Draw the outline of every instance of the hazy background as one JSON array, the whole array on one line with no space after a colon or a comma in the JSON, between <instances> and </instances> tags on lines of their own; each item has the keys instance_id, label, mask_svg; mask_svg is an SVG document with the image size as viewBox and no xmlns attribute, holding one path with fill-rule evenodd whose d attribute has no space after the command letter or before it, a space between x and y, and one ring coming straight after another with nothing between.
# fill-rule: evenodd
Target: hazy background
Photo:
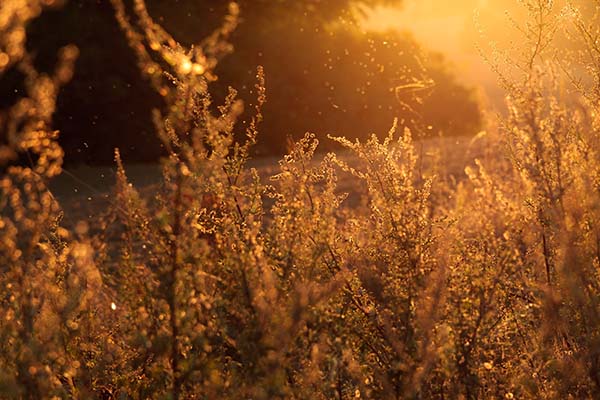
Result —
<instances>
[{"instance_id":1,"label":"hazy background","mask_svg":"<svg viewBox=\"0 0 600 400\"><path fill-rule=\"evenodd\" d=\"M502 46L509 46L517 34L510 19L519 19L525 10L515 0L454 0L449 2L441 0L405 0L402 6L386 6L364 7L365 16L361 21L361 26L367 31L385 31L390 30L410 32L424 47L442 53L451 62L460 82L480 87L492 105L496 107L501 106L503 94L497 83L497 77L483 59L480 50L487 51L490 42L495 42Z\"/></svg>"},{"instance_id":2,"label":"hazy background","mask_svg":"<svg viewBox=\"0 0 600 400\"><path fill-rule=\"evenodd\" d=\"M493 9L488 3L472 1L452 2L451 6L440 0L368 0L357 2L350 0L239 0L243 18L232 38L235 52L223 60L216 71L220 79L210 86L216 104L221 104L229 86L237 88L249 111L253 103L256 65L263 65L266 73L268 100L255 156L282 155L290 141L300 138L308 131L316 133L322 142L321 149L326 150L335 145L325 137L329 134L364 139L373 133L385 134L396 116L418 136L472 136L481 129L479 84L494 99L501 98L494 90L494 78L480 61L474 45L473 9L480 6L484 25L501 26L502 17L495 0ZM60 93L54 123L61 133L60 142L65 150L67 164L112 164L114 148L119 147L125 162L155 161L164 153L151 121L151 110L163 106L161 99L140 76L135 58L116 22L110 2L105 0L69 0L64 8L46 12L28 28L28 45L40 70L53 70L57 48L74 42L81 50L74 78ZM219 0L146 0L151 16L185 45L195 44L220 24L226 11L227 2ZM22 78L14 71L0 80L0 91L10 94L0 99L0 107L9 105L22 93ZM247 112L239 123L238 134L243 138L244 126L251 117Z\"/></svg>"}]
</instances>

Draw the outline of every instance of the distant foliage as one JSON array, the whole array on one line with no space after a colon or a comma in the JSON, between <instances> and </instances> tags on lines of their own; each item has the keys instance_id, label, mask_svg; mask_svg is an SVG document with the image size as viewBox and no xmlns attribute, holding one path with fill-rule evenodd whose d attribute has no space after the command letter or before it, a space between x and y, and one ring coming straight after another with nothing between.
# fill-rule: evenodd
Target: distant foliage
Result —
<instances>
[{"instance_id":1,"label":"distant foliage","mask_svg":"<svg viewBox=\"0 0 600 400\"><path fill-rule=\"evenodd\" d=\"M305 131L315 132L321 142L319 152L329 151L334 143L326 139L328 134L365 139L373 132L386 132L394 116L409 122L416 115L401 106L393 89L420 75L421 67L415 63L415 40L407 34L396 32L361 34L362 27L351 11L354 0L253 0L239 3L243 16L227 41L237 47L235 52L221 59L214 72L220 79L214 82L211 91L214 98L222 103L231 85L239 91L238 96L248 104L254 101L254 72L257 65L262 65L268 76L269 103L265 105L260 141L252 150L254 155L279 157L286 153L288 135L300 140ZM27 47L33 52L35 65L41 71L52 71L56 50L68 43L75 43L81 50L74 77L59 95L53 125L62 132L59 142L67 154L65 161L68 165L83 163L111 165L114 147L119 147L124 157L135 162L156 162L167 153L153 131L152 109L165 107L162 96L153 92L153 84L137 71L136 55L115 22L115 13L110 1L69 0L61 9L51 9L32 21L27 27ZM413 129L413 136L438 136L441 130L445 136L477 134L482 127L476 91L459 79L457 68L440 55L424 53L418 58L436 84L419 93L424 102L420 104L411 101L411 91L401 92L401 100L423 115L424 129L420 132ZM178 0L175 5L169 0L147 0L147 13L175 40L185 46L198 43L220 25L222 16L228 13L228 2L209 0ZM1 104L12 101L14 89L21 90L19 73L11 68L0 82ZM253 111L247 108L236 128L236 136L241 139ZM362 0L367 5L402 3L396 0ZM145 32L132 15L131 23L141 35ZM125 9L132 11L134 1L124 0ZM453 112L444 106L453 103ZM124 136L123 131L136 133Z\"/></svg>"},{"instance_id":2,"label":"distant foliage","mask_svg":"<svg viewBox=\"0 0 600 400\"><path fill-rule=\"evenodd\" d=\"M374 132L386 132L393 118L398 117L402 126L410 127L415 138L445 136L473 136L483 128L476 90L462 83L455 75L455 68L440 54L431 53L421 47L409 34L395 31L385 32L365 32L350 12L343 14L325 24L315 23L315 16L322 8L295 14L284 8L266 7L269 17L253 15L244 19L232 37L237 52L223 60L217 69L221 77L235 83L244 99L251 102L252 76L249 70L255 64L263 65L268 76L269 103L265 107L265 120L256 152L263 154L280 154L286 150L284 139L287 135L299 140L306 130L313 132L321 142L320 150L339 150L337 143L327 140L327 134L343 135L352 140L358 138L364 141ZM217 86L214 93L223 95L224 90Z\"/></svg>"},{"instance_id":3,"label":"distant foliage","mask_svg":"<svg viewBox=\"0 0 600 400\"><path fill-rule=\"evenodd\" d=\"M441 399L519 398L536 399L595 398L600 397L600 106L598 50L600 2L583 14L574 4L562 9L542 0L525 0L524 49L492 63L507 91L508 114L472 140L471 148L482 147L482 157L465 167L465 177L451 176L442 165L426 162L409 128L399 130L397 120L383 140L374 135L363 141L331 137L345 152L316 156L319 141L312 133L293 143L268 182L249 163L252 146L256 145L266 97L264 72L257 68L254 107L242 141L235 137L235 127L245 107L232 88L222 105L214 106L211 91L220 59L233 49L228 41L241 15L237 4L231 4L222 27L193 48L180 45L147 13L144 1L135 0L133 9L112 0L120 25L136 55L140 70L168 105L153 115L157 133L169 154L162 160L163 179L150 196L131 185L119 150L114 153L118 173L110 207L93 225L78 221L66 227L60 207L45 184L60 172L63 155L50 124L58 89L70 78L77 49L66 47L53 77L37 73L26 52L10 54L10 63L25 71L28 96L2 114L4 176L0 181L0 398L201 399L330 399ZM28 8L32 19L40 10L25 1L17 7L0 6L0 21L15 20L24 28L29 20L11 14ZM16 153L29 156L30 166L9 166ZM560 53L554 41L570 41L573 52ZM351 182L352 193L344 193L343 182ZM427 82L419 76L404 85Z\"/></svg>"}]
</instances>

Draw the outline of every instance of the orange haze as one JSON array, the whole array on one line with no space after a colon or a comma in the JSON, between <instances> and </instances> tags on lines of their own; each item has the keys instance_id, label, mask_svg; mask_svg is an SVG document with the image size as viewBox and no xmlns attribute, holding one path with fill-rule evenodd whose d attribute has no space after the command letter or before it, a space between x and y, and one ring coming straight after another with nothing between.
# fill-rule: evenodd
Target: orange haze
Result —
<instances>
[{"instance_id":1,"label":"orange haze","mask_svg":"<svg viewBox=\"0 0 600 400\"><path fill-rule=\"evenodd\" d=\"M467 84L481 86L494 103L500 101L501 93L497 86L495 76L484 62L477 47L485 47L491 40L505 42L513 32L507 13L514 16L519 10L517 1L511 0L454 0L450 2L446 0L406 0L403 8L381 7L365 10L366 16L362 23L363 29L378 31L393 30L408 31L426 48L444 54L452 63L460 80Z\"/></svg>"}]
</instances>

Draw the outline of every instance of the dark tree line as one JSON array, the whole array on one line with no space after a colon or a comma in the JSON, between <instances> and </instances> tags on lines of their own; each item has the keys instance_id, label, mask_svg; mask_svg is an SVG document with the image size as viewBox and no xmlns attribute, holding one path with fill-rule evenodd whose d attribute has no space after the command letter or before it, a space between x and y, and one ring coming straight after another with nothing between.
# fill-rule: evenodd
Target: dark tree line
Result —
<instances>
[{"instance_id":1,"label":"dark tree line","mask_svg":"<svg viewBox=\"0 0 600 400\"><path fill-rule=\"evenodd\" d=\"M350 10L352 6L348 0L324 1L316 0L244 1L240 2L242 20L232 39L236 51L224 60L216 71L220 79L212 84L217 97L226 95L228 86L238 89L249 111L252 102L256 65L263 65L266 73L268 99L258 152L262 154L281 154L285 149L288 137L299 138L308 130L323 138L327 134L344 135L350 138L385 132L396 115L407 125L416 128L419 134L473 134L479 128L479 111L471 90L457 83L441 56L422 54L411 37L397 33L361 33ZM153 161L163 153L151 121L151 109L161 106L161 100L140 76L135 59L114 18L114 11L107 0L71 0L62 8L47 12L29 27L28 47L34 51L36 64L42 69L51 69L55 62L56 49L68 43L75 43L81 51L73 81L61 92L54 127L61 131L61 143L67 155L67 162L107 163L112 161L114 147L120 147L125 161ZM205 36L221 23L228 2L213 0L147 0L152 16L183 43L193 43L197 38ZM0 83L3 93L19 93L19 75L8 73ZM371 0L363 3L399 3L395 1ZM420 116L429 123L421 127ZM12 99L5 97L1 101L6 105ZM323 139L324 148L333 144Z\"/></svg>"}]
</instances>

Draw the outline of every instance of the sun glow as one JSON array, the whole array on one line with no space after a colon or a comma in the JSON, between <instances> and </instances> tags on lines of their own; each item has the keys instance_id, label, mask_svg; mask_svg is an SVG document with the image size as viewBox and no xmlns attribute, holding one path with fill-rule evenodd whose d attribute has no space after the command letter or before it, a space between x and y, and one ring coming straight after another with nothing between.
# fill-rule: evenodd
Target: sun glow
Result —
<instances>
[{"instance_id":1,"label":"sun glow","mask_svg":"<svg viewBox=\"0 0 600 400\"><path fill-rule=\"evenodd\" d=\"M459 77L465 83L484 87L489 96L497 96L496 77L480 56L478 47L491 41L506 42L510 40L510 33L514 31L506 14L513 15L519 10L517 2L505 0L458 0L451 2L439 0L407 0L402 8L381 6L362 10L365 16L362 21L363 29L371 31L381 31L396 30L409 33L427 49L444 54L456 68L461 70ZM481 30L478 26L485 26L485 30Z\"/></svg>"}]
</instances>

